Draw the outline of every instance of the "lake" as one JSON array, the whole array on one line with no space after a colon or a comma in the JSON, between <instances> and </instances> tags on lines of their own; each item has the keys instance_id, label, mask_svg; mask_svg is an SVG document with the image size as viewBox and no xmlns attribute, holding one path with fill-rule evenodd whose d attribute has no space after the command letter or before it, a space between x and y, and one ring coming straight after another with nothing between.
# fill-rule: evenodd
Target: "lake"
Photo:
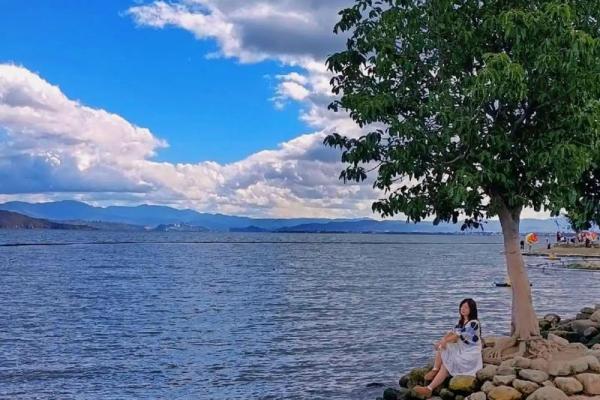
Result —
<instances>
[{"instance_id":1,"label":"lake","mask_svg":"<svg viewBox=\"0 0 600 400\"><path fill-rule=\"evenodd\" d=\"M374 399L382 393L382 388L365 388L372 381L392 385L410 368L424 364L432 354L431 342L456 323L458 302L467 296L477 300L484 334L506 334L510 317L510 289L493 287L493 282L505 279L505 269L500 236L193 233L158 233L47 231L0 231L1 304L3 317L0 324L0 397L15 399L160 399ZM600 273L532 267L529 271L537 314L556 312L563 316L573 316L581 307L600 303Z\"/></svg>"}]
</instances>

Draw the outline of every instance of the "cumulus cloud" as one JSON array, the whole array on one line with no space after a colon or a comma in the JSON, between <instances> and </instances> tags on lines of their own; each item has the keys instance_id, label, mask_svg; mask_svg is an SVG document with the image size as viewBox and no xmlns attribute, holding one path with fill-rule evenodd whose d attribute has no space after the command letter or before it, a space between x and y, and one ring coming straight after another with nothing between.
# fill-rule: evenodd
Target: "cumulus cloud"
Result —
<instances>
[{"instance_id":1,"label":"cumulus cloud","mask_svg":"<svg viewBox=\"0 0 600 400\"><path fill-rule=\"evenodd\" d=\"M277 149L261 151L237 162L224 164L209 161L193 164L158 162L152 159L156 151L168 144L147 129L135 125L108 111L88 107L66 97L60 89L24 67L0 63L0 199L55 199L72 198L99 203L103 202L128 204L145 202L195 208L199 210L260 216L344 216L369 215L374 194L369 184L345 185L337 179L341 168L338 152L321 145L326 132L322 130L300 136L282 144ZM300 84L304 82L302 77L290 77Z\"/></svg>"},{"instance_id":2,"label":"cumulus cloud","mask_svg":"<svg viewBox=\"0 0 600 400\"><path fill-rule=\"evenodd\" d=\"M178 2L155 1L151 3L132 7L127 11L138 24L158 28L169 26L178 27L189 31L200 39L212 38L219 44L221 56L238 58L241 62L255 62L267 59L276 59L292 63L304 58L313 59L323 59L340 47L343 39L332 34L332 29L337 19L337 12L349 4L347 0L306 0L302 1L286 0L264 0L258 1L236 0L183 0Z\"/></svg>"}]
</instances>

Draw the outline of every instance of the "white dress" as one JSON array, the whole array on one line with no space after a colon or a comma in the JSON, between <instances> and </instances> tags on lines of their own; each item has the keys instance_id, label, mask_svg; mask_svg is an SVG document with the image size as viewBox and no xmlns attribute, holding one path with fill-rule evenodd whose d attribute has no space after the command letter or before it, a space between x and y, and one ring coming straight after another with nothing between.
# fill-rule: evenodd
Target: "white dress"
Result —
<instances>
[{"instance_id":1,"label":"white dress","mask_svg":"<svg viewBox=\"0 0 600 400\"><path fill-rule=\"evenodd\" d=\"M481 331L479 321L475 320L470 320L462 327L457 325L453 330L460 337L456 343L449 343L444 350L441 351L441 357L444 365L451 376L464 375L471 376L475 376L477 371L483 368Z\"/></svg>"}]
</instances>

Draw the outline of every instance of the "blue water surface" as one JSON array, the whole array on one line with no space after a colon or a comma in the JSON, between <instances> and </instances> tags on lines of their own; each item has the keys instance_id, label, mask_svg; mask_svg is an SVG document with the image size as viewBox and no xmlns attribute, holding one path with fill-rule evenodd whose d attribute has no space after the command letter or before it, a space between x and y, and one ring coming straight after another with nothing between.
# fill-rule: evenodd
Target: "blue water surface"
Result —
<instances>
[{"instance_id":1,"label":"blue water surface","mask_svg":"<svg viewBox=\"0 0 600 400\"><path fill-rule=\"evenodd\" d=\"M484 335L505 334L510 316L510 290L492 286L505 277L501 238L481 236L197 233L36 231L0 231L0 310L0 398L18 399L375 399L383 389L365 387L373 381L393 386L402 373L426 362L431 355L431 342L456 323L458 302L466 296L478 300ZM600 273L532 266L529 271L537 313L555 312L570 317L582 307L600 302ZM542 261L529 259L531 265Z\"/></svg>"}]
</instances>

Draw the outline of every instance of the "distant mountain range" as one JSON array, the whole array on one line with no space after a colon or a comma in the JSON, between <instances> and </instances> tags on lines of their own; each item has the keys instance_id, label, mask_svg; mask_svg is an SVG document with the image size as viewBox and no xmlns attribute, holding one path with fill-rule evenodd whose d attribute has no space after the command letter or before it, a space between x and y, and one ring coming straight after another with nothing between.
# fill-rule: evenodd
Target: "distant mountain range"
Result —
<instances>
[{"instance_id":1,"label":"distant mountain range","mask_svg":"<svg viewBox=\"0 0 600 400\"><path fill-rule=\"evenodd\" d=\"M188 209L182 210L164 206L142 205L133 207L121 206L97 207L76 201L60 201L43 203L11 202L0 204L0 209L15 212L34 218L39 218L64 223L87 225L96 229L109 230L127 230L198 231L272 232L336 232L359 233L439 233L448 234L461 233L460 229L461 225L444 223L435 226L430 222L423 222L416 224L398 220L350 219L303 218L281 219L261 219L220 214L201 213ZM569 229L565 219L523 219L521 223L521 232L551 233L557 231L557 221L562 231ZM498 220L491 220L483 224L483 229L476 232L492 234L501 232Z\"/></svg>"},{"instance_id":2,"label":"distant mountain range","mask_svg":"<svg viewBox=\"0 0 600 400\"><path fill-rule=\"evenodd\" d=\"M32 218L28 216L13 212L2 210L0 210L0 229L57 229L80 230L88 230L95 229L88 226L59 223L37 218Z\"/></svg>"}]
</instances>

